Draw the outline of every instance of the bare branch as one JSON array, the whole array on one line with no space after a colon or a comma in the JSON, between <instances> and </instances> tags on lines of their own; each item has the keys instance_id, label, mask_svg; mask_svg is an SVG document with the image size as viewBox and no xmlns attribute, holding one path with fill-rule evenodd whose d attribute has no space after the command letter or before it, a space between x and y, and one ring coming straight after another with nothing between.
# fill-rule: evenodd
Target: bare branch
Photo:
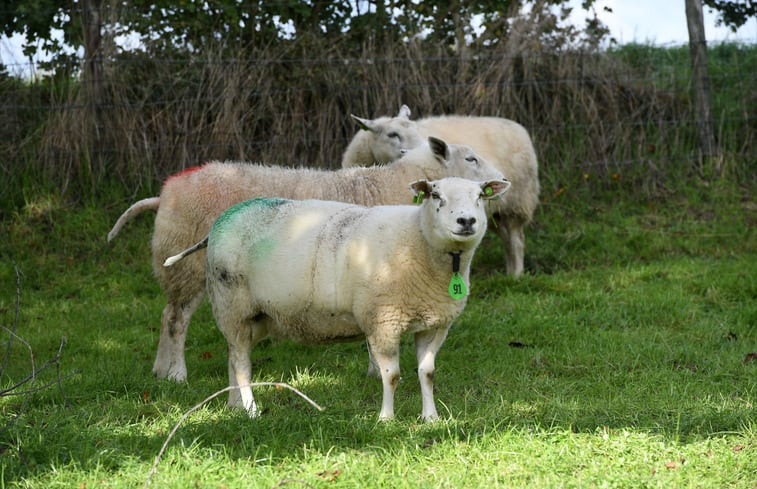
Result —
<instances>
[{"instance_id":1,"label":"bare branch","mask_svg":"<svg viewBox=\"0 0 757 489\"><path fill-rule=\"evenodd\" d=\"M303 393L297 389L285 383L271 382L257 382L246 385L236 386L232 386L219 390L185 412L173 428L166 439L154 461L153 465L150 470L143 486L145 488L149 487L153 477L157 471L158 465L170 441L185 420L194 412L211 400L220 395L233 389L237 389L248 386L253 387L270 386L284 388L291 390L304 399L319 411L323 411L324 409Z\"/></svg>"},{"instance_id":2,"label":"bare branch","mask_svg":"<svg viewBox=\"0 0 757 489\"><path fill-rule=\"evenodd\" d=\"M48 383L42 386L18 392L0 392L0 394L7 397L14 396L30 394L46 389L54 385L59 385L62 381L79 374L81 372L77 370L65 376L56 378L55 380Z\"/></svg>"},{"instance_id":3,"label":"bare branch","mask_svg":"<svg viewBox=\"0 0 757 489\"><path fill-rule=\"evenodd\" d=\"M7 422L4 426L0 426L0 432L7 431L17 421L32 399L31 394L62 383L62 381L79 373L75 372L63 377L60 374L60 362L63 348L66 343L66 337L62 337L58 350L55 356L44 363L41 367L37 368L35 362L33 349L29 343L17 334L20 314L21 285L20 273L14 261L12 261L16 275L16 304L14 322L10 328L0 324L0 331L8 331L9 337L0 370L0 374L4 373L9 359L13 341L16 340L28 349L31 365L31 373L11 386L0 390L0 397L15 396L25 396L23 402L13 418ZM56 379L40 387L33 387L37 377L44 371L55 364L56 367ZM16 391L22 386L28 386L24 391Z\"/></svg>"},{"instance_id":4,"label":"bare branch","mask_svg":"<svg viewBox=\"0 0 757 489\"><path fill-rule=\"evenodd\" d=\"M20 308L20 274L18 268L14 260L11 260L13 265L16 276L16 303L14 320L12 328L2 327L11 333L8 340L2 364L0 367L0 374L4 373L9 357L13 338L16 337L15 332L17 328ZM33 363L33 356L32 361ZM33 364L32 369L33 371Z\"/></svg>"},{"instance_id":5,"label":"bare branch","mask_svg":"<svg viewBox=\"0 0 757 489\"><path fill-rule=\"evenodd\" d=\"M9 395L18 395L23 393L14 393L10 394L11 391L29 382L33 384L36 377L38 375L53 364L57 364L61 356L62 350L66 342L66 337L62 337L57 354L38 369L34 369L33 354L30 345L24 340L11 332L11 336L16 336L18 340L24 343L28 348L32 357L32 373L22 380L7 389L0 390L0 396ZM38 388L31 391L24 391L27 392L35 392L43 388ZM52 385L57 382L53 382L47 385ZM6 327L0 326L2 328L8 330Z\"/></svg>"}]
</instances>

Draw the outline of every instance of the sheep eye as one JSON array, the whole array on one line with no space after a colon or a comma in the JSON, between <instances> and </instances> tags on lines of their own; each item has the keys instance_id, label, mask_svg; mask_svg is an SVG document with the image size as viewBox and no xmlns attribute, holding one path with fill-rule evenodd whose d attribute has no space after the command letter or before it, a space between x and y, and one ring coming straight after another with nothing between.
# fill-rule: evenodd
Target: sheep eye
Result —
<instances>
[{"instance_id":1,"label":"sheep eye","mask_svg":"<svg viewBox=\"0 0 757 489\"><path fill-rule=\"evenodd\" d=\"M432 192L431 195L432 198L436 200L438 200L440 199L440 195L436 192Z\"/></svg>"},{"instance_id":2,"label":"sheep eye","mask_svg":"<svg viewBox=\"0 0 757 489\"><path fill-rule=\"evenodd\" d=\"M468 156L470 157L466 157L465 160L474 164L477 164L478 162L477 158L476 158L472 156Z\"/></svg>"},{"instance_id":3,"label":"sheep eye","mask_svg":"<svg viewBox=\"0 0 757 489\"><path fill-rule=\"evenodd\" d=\"M398 139L401 140L399 133L398 133L394 131L387 134L387 137L394 139Z\"/></svg>"}]
</instances>

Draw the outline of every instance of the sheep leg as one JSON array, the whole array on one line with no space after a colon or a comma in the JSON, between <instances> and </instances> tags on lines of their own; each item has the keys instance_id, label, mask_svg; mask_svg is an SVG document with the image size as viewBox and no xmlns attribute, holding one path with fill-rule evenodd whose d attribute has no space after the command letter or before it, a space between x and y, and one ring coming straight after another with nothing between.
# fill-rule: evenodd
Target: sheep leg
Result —
<instances>
[{"instance_id":1,"label":"sheep leg","mask_svg":"<svg viewBox=\"0 0 757 489\"><path fill-rule=\"evenodd\" d=\"M177 381L186 381L187 373L184 351L188 326L192 315L199 306L205 293L201 292L192 297L180 307L175 301L169 300L163 311L158 349L152 372L159 378L166 378Z\"/></svg>"},{"instance_id":2,"label":"sheep leg","mask_svg":"<svg viewBox=\"0 0 757 489\"><path fill-rule=\"evenodd\" d=\"M505 248L507 273L515 277L522 275L523 271L525 241L524 226L520 219L512 217L506 217L502 215L495 215L497 221L495 229L502 241Z\"/></svg>"},{"instance_id":3,"label":"sheep leg","mask_svg":"<svg viewBox=\"0 0 757 489\"><path fill-rule=\"evenodd\" d=\"M438 415L435 405L433 391L433 382L435 370L435 356L446 338L449 327L417 332L415 335L416 352L418 365L418 375L420 383L422 400L422 418L426 421L430 421L438 419Z\"/></svg>"},{"instance_id":4,"label":"sheep leg","mask_svg":"<svg viewBox=\"0 0 757 489\"><path fill-rule=\"evenodd\" d=\"M225 326L221 328L228 341L228 357L229 385L236 388L229 391L228 407L233 408L242 408L246 410L250 417L258 417L260 413L254 398L251 386L251 366L250 353L252 346L252 336L249 324L239 324L230 326Z\"/></svg>"},{"instance_id":5,"label":"sheep leg","mask_svg":"<svg viewBox=\"0 0 757 489\"><path fill-rule=\"evenodd\" d=\"M381 377L380 372L378 366L370 348L370 344L366 341L368 352L368 357L369 362L368 363L367 376L374 377Z\"/></svg>"},{"instance_id":6,"label":"sheep leg","mask_svg":"<svg viewBox=\"0 0 757 489\"><path fill-rule=\"evenodd\" d=\"M381 375L383 390L382 406L379 416L380 420L388 420L394 418L394 393L400 380L399 349L399 344L388 353L383 350L376 348L369 337L369 349L372 350L374 359Z\"/></svg>"},{"instance_id":7,"label":"sheep leg","mask_svg":"<svg viewBox=\"0 0 757 489\"><path fill-rule=\"evenodd\" d=\"M166 378L170 364L169 342L167 338L168 324L175 322L175 313L173 303L167 303L162 312L160 335L157 352L152 371L159 378Z\"/></svg>"}]
</instances>

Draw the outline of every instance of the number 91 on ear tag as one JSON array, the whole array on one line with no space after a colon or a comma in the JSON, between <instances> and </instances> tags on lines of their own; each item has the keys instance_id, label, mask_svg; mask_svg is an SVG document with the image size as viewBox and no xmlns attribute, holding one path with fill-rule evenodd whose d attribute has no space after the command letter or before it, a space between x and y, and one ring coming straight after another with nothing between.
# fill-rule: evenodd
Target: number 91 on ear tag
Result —
<instances>
[{"instance_id":1,"label":"number 91 on ear tag","mask_svg":"<svg viewBox=\"0 0 757 489\"><path fill-rule=\"evenodd\" d=\"M448 290L450 297L456 300L462 299L466 296L467 292L467 288L465 282L459 273L455 272L453 275L449 284Z\"/></svg>"}]
</instances>

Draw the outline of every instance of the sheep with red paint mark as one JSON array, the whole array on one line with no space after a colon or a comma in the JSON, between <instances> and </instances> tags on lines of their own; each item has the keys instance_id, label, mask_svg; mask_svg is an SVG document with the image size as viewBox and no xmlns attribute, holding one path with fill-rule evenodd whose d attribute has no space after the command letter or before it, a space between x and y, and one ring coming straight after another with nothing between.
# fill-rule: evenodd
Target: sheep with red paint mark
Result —
<instances>
[{"instance_id":1,"label":"sheep with red paint mark","mask_svg":"<svg viewBox=\"0 0 757 489\"><path fill-rule=\"evenodd\" d=\"M318 200L255 199L238 204L225 211L214 223L207 238L191 248L165 261L168 268L207 244L206 276L208 293L216 321L228 342L230 387L229 406L245 408L252 417L260 413L252 393L250 352L255 343L269 335L312 345L365 338L381 376L383 396L379 418L394 418L394 393L400 377L399 354L401 336L414 333L424 421L438 418L433 395L435 358L455 318L463 311L470 289L470 264L486 229L485 201L499 198L510 185L505 179L479 182L453 177L434 181L420 180L410 185L419 206L384 206L368 207Z\"/></svg>"}]
</instances>

